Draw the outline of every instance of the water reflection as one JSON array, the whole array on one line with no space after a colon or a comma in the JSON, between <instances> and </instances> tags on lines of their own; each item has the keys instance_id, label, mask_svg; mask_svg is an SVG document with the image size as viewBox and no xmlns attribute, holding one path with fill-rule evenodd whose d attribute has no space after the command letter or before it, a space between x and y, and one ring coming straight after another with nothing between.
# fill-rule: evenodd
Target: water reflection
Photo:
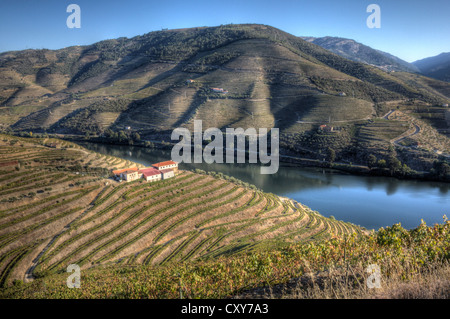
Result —
<instances>
[{"instance_id":1,"label":"water reflection","mask_svg":"<svg viewBox=\"0 0 450 319\"><path fill-rule=\"evenodd\" d=\"M351 222L372 229L376 229L400 222L407 228L412 228L418 226L422 217L428 224L441 223L443 214L450 216L450 199L448 195L450 184L424 181L402 180L387 177L357 176L340 173L332 170L310 168L280 167L277 173L272 175L261 175L259 164L188 164L182 163L180 167L186 169L198 168L203 170L220 172L226 175L232 176L252 184L265 191L292 198L318 211L325 216L333 215L338 219ZM170 151L154 150L132 146L82 143L87 148L100 153L120 157L147 165L166 160L170 158Z\"/></svg>"},{"instance_id":2,"label":"water reflection","mask_svg":"<svg viewBox=\"0 0 450 319\"><path fill-rule=\"evenodd\" d=\"M387 182L386 189L386 194L387 196L394 195L398 189L399 183L396 181L392 179L391 179Z\"/></svg>"},{"instance_id":3,"label":"water reflection","mask_svg":"<svg viewBox=\"0 0 450 319\"><path fill-rule=\"evenodd\" d=\"M441 195L447 195L448 191L449 191L449 187L446 187L441 185L440 187L439 185L439 191Z\"/></svg>"}]
</instances>

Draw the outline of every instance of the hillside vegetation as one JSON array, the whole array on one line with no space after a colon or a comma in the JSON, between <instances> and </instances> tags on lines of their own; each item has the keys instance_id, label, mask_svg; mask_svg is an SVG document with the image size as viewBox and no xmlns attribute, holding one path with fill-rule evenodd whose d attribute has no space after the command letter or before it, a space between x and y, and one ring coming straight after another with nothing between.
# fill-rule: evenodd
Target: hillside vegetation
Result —
<instances>
[{"instance_id":1,"label":"hillside vegetation","mask_svg":"<svg viewBox=\"0 0 450 319\"><path fill-rule=\"evenodd\" d=\"M78 46L55 50L29 50L0 53L0 128L6 131L101 135L110 130L119 133L124 130L138 133L143 140L159 141L168 140L173 129L184 126L192 131L194 120L203 120L203 127L279 128L281 137L292 147L281 150L303 155L297 151L307 149L308 156L317 159L322 158L327 148L305 143L305 139L299 138L292 140L292 136L308 136L316 133L320 125L327 124L337 129L327 138L340 147L335 150L337 161L366 165L367 159L374 152L380 161L390 145L394 146L389 139L376 140L360 133L370 130L373 121L396 109L409 114L414 118L426 117L432 131L429 136L441 134L440 138L448 140L450 123L447 104L450 97L450 84L414 73L384 71L378 67L348 59L303 39L266 25L241 24L212 27L156 31L131 38L121 38L103 41L86 46ZM432 150L424 148L407 156L413 159L408 164L415 170L428 171L439 154L449 154L447 149L433 146ZM369 55L376 54L358 44L358 48ZM215 93L211 88L222 88L229 93ZM406 123L398 122L391 125L399 127ZM417 110L425 110L427 114L418 114ZM428 143L428 136L423 136L422 141ZM376 56L384 61L382 53Z\"/></svg>"},{"instance_id":2,"label":"hillside vegetation","mask_svg":"<svg viewBox=\"0 0 450 319\"><path fill-rule=\"evenodd\" d=\"M2 206L0 213L0 284L3 288L65 271L69 264L76 263L84 269L107 265L149 265L158 266L200 259L205 260L214 260L219 257L283 246L289 243L305 243L345 235L360 235L365 232L362 228L349 223L327 218L292 200L263 192L250 185L222 174L182 171L174 178L151 183L142 180L126 183L120 183L108 178L112 169L139 165L117 158L94 153L72 143L56 139L20 138L2 135L0 139L0 199Z\"/></svg>"},{"instance_id":3,"label":"hillside vegetation","mask_svg":"<svg viewBox=\"0 0 450 319\"><path fill-rule=\"evenodd\" d=\"M92 152L72 143L52 138L22 138L0 135L0 202L0 297L5 298L296 298L379 298L384 296L448 298L448 260L450 256L450 223L444 215L444 223L428 226L423 223L416 229L406 230L399 224L372 232L352 224L325 217L292 200L260 191L256 187L219 173L181 171L175 178L151 183L140 181L119 183L109 178L110 169L137 165L121 159ZM67 266L74 263L81 265L81 289L70 289L66 286ZM381 289L369 289L366 283L370 275L366 270L369 265L380 266ZM413 293L403 286L422 284L431 288Z\"/></svg>"},{"instance_id":4,"label":"hillside vegetation","mask_svg":"<svg viewBox=\"0 0 450 319\"><path fill-rule=\"evenodd\" d=\"M0 296L7 298L188 298L372 298L449 298L450 278L449 266L450 250L450 222L445 219L443 224L428 226L423 223L418 228L408 231L397 224L369 235L340 237L335 237L327 241L291 244L287 246L269 250L262 250L211 259L169 264L162 266L138 265L126 265L95 267L82 272L81 287L77 289L69 289L66 285L67 273L52 275L35 281L24 286L20 285L3 290ZM376 284L372 272L367 270L370 265L374 268L379 267L379 288L369 288L368 283Z\"/></svg>"}]
</instances>

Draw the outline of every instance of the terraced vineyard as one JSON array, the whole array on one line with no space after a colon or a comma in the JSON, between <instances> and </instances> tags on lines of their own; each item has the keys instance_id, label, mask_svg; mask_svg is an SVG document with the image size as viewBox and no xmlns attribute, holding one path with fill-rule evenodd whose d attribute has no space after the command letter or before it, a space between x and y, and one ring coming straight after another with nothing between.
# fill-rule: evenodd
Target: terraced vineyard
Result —
<instances>
[{"instance_id":1,"label":"terraced vineyard","mask_svg":"<svg viewBox=\"0 0 450 319\"><path fill-rule=\"evenodd\" d=\"M140 180L128 183L119 183L108 178L107 166L122 167L131 164L121 159L106 157L88 151L74 144L57 140L51 142L59 144L57 148L44 147L48 140L9 137L5 135L1 140L0 162L10 166L0 167L0 199L2 206L0 213L0 284L7 287L15 280L28 280L65 270L69 264L75 263L86 269L101 264L137 264L162 265L201 258L205 259L251 251L258 248L295 242L305 242L362 232L357 226L326 218L291 200L262 192L218 177L181 170L175 178L149 183Z\"/></svg>"}]
</instances>

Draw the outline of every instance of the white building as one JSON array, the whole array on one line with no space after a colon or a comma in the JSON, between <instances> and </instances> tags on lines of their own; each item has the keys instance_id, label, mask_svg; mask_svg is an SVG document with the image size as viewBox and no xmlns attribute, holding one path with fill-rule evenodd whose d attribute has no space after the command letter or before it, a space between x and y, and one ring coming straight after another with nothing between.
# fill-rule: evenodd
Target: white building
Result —
<instances>
[{"instance_id":1,"label":"white building","mask_svg":"<svg viewBox=\"0 0 450 319\"><path fill-rule=\"evenodd\" d=\"M178 163L173 161L164 161L166 162L155 163L157 164L152 164L153 167L159 170L169 169L173 169L176 174L178 171Z\"/></svg>"},{"instance_id":2,"label":"white building","mask_svg":"<svg viewBox=\"0 0 450 319\"><path fill-rule=\"evenodd\" d=\"M160 170L160 171L162 178L162 179L166 179L171 178L175 176L175 173L173 169L162 169L164 170Z\"/></svg>"}]
</instances>

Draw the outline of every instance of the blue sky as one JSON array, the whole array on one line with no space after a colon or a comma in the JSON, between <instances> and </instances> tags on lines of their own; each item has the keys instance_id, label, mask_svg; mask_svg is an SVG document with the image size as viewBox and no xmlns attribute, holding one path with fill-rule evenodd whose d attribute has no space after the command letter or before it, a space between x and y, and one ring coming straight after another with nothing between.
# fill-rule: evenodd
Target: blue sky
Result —
<instances>
[{"instance_id":1,"label":"blue sky","mask_svg":"<svg viewBox=\"0 0 450 319\"><path fill-rule=\"evenodd\" d=\"M180 28L202 26L212 26L231 23L260 23L274 26L282 30L298 36L338 36L352 39L377 49L391 53L409 62L450 51L450 25L449 20L450 0L430 0L426 1L408 0L319 0L315 1L293 0L229 0L225 1L207 0L150 0L146 1L130 0L124 1L80 0L0 0L0 52L14 50L47 48L56 49L73 45L90 44L101 40L122 37L131 37L164 28ZM67 5L74 3L81 7L81 29L69 29L66 25L66 20L69 15L66 11ZM366 19L371 14L366 12L367 6L373 3L381 7L381 29L371 29L366 26Z\"/></svg>"}]
</instances>

